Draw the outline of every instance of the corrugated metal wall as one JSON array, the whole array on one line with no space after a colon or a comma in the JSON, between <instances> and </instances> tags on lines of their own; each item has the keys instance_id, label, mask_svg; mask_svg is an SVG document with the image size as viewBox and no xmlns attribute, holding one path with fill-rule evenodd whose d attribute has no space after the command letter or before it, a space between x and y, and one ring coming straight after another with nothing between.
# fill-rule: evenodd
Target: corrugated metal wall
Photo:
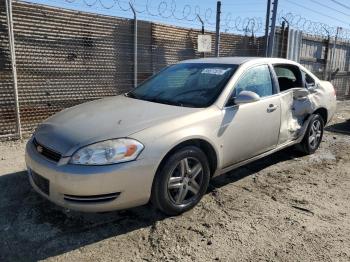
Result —
<instances>
[{"instance_id":1,"label":"corrugated metal wall","mask_svg":"<svg viewBox=\"0 0 350 262\"><path fill-rule=\"evenodd\" d=\"M335 69L339 69L339 72L334 76L334 80L332 82L337 89L337 95L342 99L350 99L350 42L338 41L338 43L336 46L336 50L334 56L334 61L333 68Z\"/></svg>"},{"instance_id":2,"label":"corrugated metal wall","mask_svg":"<svg viewBox=\"0 0 350 262\"><path fill-rule=\"evenodd\" d=\"M300 52L300 63L310 70L316 75L322 79L324 76L326 68L325 53L326 44L323 39L312 37L314 36L303 35L301 47ZM328 54L328 63L330 58Z\"/></svg>"},{"instance_id":3,"label":"corrugated metal wall","mask_svg":"<svg viewBox=\"0 0 350 262\"><path fill-rule=\"evenodd\" d=\"M14 1L13 6L14 32L17 63L20 111L23 131L29 133L35 128L37 124L56 112L68 107L87 101L107 96L116 95L131 89L133 85L133 20L105 16L61 9ZM202 57L196 50L198 30L187 29L147 22L138 21L138 80L142 81L165 66L186 59ZM0 75L1 79L0 84L0 136L15 133L15 117L13 91L7 37L6 13L4 0L0 0ZM222 34L221 55L251 55L258 56L262 54L262 39L226 34ZM212 33L213 47L215 39L214 33Z\"/></svg>"},{"instance_id":4,"label":"corrugated metal wall","mask_svg":"<svg viewBox=\"0 0 350 262\"><path fill-rule=\"evenodd\" d=\"M302 32L298 30L290 29L288 33L288 38L286 48L286 58L294 61L299 63L300 61L301 50L302 40Z\"/></svg>"},{"instance_id":5,"label":"corrugated metal wall","mask_svg":"<svg viewBox=\"0 0 350 262\"><path fill-rule=\"evenodd\" d=\"M349 67L350 59L350 42L342 41L338 40L338 44L336 46L334 57L332 61L332 56L334 40L327 41L326 39L308 35L303 35L300 57L300 63L310 70L316 75L322 79L328 79L329 75L329 71L336 72L336 74L332 76L332 82L335 87L337 94L337 98L342 100L346 99L350 99L350 65ZM328 45L328 57L325 56Z\"/></svg>"}]
</instances>

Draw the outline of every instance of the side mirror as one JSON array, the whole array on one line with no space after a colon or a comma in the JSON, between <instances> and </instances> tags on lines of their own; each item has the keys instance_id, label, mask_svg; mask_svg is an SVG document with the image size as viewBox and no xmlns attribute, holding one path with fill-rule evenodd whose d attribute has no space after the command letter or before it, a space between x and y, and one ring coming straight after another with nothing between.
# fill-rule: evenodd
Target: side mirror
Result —
<instances>
[{"instance_id":1,"label":"side mirror","mask_svg":"<svg viewBox=\"0 0 350 262\"><path fill-rule=\"evenodd\" d=\"M250 91L241 91L234 100L234 104L238 105L250 103L255 102L260 100L260 96L254 92Z\"/></svg>"}]
</instances>

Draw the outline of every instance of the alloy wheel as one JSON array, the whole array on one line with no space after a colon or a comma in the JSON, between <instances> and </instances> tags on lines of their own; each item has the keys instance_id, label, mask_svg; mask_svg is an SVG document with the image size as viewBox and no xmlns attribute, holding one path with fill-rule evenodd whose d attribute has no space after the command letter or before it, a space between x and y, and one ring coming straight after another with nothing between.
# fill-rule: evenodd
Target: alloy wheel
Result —
<instances>
[{"instance_id":1,"label":"alloy wheel","mask_svg":"<svg viewBox=\"0 0 350 262\"><path fill-rule=\"evenodd\" d=\"M308 139L310 147L314 149L319 145L321 139L322 133L322 126L320 120L316 119L312 124L309 133L309 139Z\"/></svg>"},{"instance_id":2,"label":"alloy wheel","mask_svg":"<svg viewBox=\"0 0 350 262\"><path fill-rule=\"evenodd\" d=\"M203 182L203 167L199 160L190 156L179 161L178 163L172 171L169 178L167 187L169 196L172 202L177 205L184 205L189 203L195 199L198 195L200 191L201 186Z\"/></svg>"}]
</instances>

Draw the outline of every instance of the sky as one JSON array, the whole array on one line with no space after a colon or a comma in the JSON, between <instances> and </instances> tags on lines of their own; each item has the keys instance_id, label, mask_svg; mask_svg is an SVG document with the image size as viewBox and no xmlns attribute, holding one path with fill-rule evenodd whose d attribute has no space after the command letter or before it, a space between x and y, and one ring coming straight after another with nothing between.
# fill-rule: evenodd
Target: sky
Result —
<instances>
[{"instance_id":1,"label":"sky","mask_svg":"<svg viewBox=\"0 0 350 262\"><path fill-rule=\"evenodd\" d=\"M305 28L310 31L321 30L324 26L333 35L338 27L342 27L344 32L350 33L350 0L279 0L278 9L279 17L285 17L293 27ZM138 19L158 22L185 27L196 28L200 28L201 24L196 16L198 13L204 22L206 30L215 30L215 26L216 0L130 0L137 12ZM265 20L267 0L222 0L221 32L235 32L254 31L256 35L263 34L265 24ZM38 3L52 6L113 16L132 18L133 16L129 6L129 0L26 0L24 1ZM310 21L323 24L325 25L316 27ZM280 18L277 23L280 24L281 20Z\"/></svg>"}]
</instances>

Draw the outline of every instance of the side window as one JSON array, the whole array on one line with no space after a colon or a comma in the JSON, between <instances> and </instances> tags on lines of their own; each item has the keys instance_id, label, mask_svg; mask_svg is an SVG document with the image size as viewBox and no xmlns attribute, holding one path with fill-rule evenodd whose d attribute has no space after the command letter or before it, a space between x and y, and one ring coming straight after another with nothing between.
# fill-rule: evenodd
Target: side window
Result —
<instances>
[{"instance_id":1,"label":"side window","mask_svg":"<svg viewBox=\"0 0 350 262\"><path fill-rule=\"evenodd\" d=\"M300 71L298 67L293 65L285 64L287 65L281 64L276 64L278 65L274 65L274 70L276 74L278 80L279 86L281 92L292 88L301 87L303 82L302 81L302 76Z\"/></svg>"},{"instance_id":2,"label":"side window","mask_svg":"<svg viewBox=\"0 0 350 262\"><path fill-rule=\"evenodd\" d=\"M275 67L275 71L278 78L282 77L287 78L292 81L295 82L297 78L291 69L287 68L279 67Z\"/></svg>"},{"instance_id":3,"label":"side window","mask_svg":"<svg viewBox=\"0 0 350 262\"><path fill-rule=\"evenodd\" d=\"M316 84L314 79L308 74L306 72L302 71L303 77L305 81L305 87L307 88L315 86L315 84Z\"/></svg>"},{"instance_id":4,"label":"side window","mask_svg":"<svg viewBox=\"0 0 350 262\"><path fill-rule=\"evenodd\" d=\"M237 96L240 92L245 91L250 91L254 92L260 96L261 97L269 96L273 94L273 86L270 71L268 66L266 65L260 65L262 66L257 66L247 70L243 76L238 82L235 87L234 94L234 96Z\"/></svg>"}]
</instances>

